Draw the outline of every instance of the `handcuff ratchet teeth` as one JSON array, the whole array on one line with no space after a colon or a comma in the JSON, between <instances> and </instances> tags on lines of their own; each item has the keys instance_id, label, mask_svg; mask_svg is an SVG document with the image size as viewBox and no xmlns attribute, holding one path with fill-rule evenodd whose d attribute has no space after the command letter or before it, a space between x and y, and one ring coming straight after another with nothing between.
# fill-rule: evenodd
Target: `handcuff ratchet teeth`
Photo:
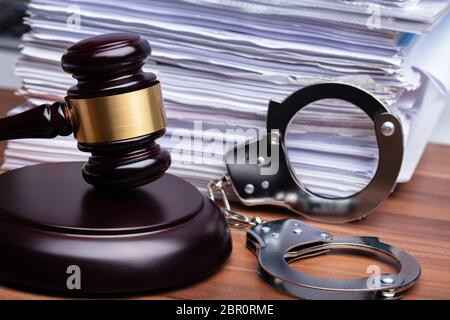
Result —
<instances>
[{"instance_id":1,"label":"handcuff ratchet teeth","mask_svg":"<svg viewBox=\"0 0 450 320\"><path fill-rule=\"evenodd\" d=\"M260 139L256 139L237 146L229 150L226 155L226 164L227 174L234 190L240 201L246 205L272 205L281 206L301 214L308 218L322 222L341 223L360 219L366 216L385 200L394 187L400 170L403 156L403 135L400 121L381 102L371 94L360 88L347 84L334 82L315 84L301 89L291 95L281 103L270 101L267 118L267 134ZM340 99L351 103L363 110L373 120L379 152L379 159L375 175L367 186L355 194L347 197L337 198L330 198L321 196L311 191L298 180L290 164L287 154L284 140L286 136L287 127L297 112L309 104L322 99Z\"/></svg>"}]
</instances>

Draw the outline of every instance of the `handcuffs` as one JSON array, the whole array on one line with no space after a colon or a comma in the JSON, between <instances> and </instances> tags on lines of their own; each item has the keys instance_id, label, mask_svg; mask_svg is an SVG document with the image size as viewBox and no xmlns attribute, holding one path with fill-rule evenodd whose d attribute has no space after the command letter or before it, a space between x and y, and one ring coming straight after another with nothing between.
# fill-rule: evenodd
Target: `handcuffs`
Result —
<instances>
[{"instance_id":1,"label":"handcuffs","mask_svg":"<svg viewBox=\"0 0 450 320\"><path fill-rule=\"evenodd\" d=\"M335 82L317 84L305 87L292 94L281 103L270 101L267 119L267 134L261 138L249 141L228 150L225 161L227 172L221 179L212 180L208 186L208 193L211 200L215 201L215 193L220 192L224 205L223 212L230 226L241 228L249 225L246 245L258 257L260 277L269 285L277 290L293 296L308 299L397 299L416 282L421 272L419 263L406 252L381 242L375 237L337 237L294 219L286 219L264 222L258 217L251 218L231 210L225 189L230 186L238 198L245 205L273 205L287 208L313 220L330 223L341 223L361 219L366 216L385 200L394 187L400 170L403 154L403 137L401 123L377 98L359 87L342 83ZM288 125L297 112L309 104L322 99L340 99L351 103L363 110L373 120L379 151L379 159L375 175L366 187L354 195L342 198L328 198L313 193L298 180L290 165L284 142ZM319 278L298 272L289 267L290 262L329 252L337 248L343 248L377 252L393 258L401 268L399 274L381 274L360 279L338 280Z\"/></svg>"}]
</instances>

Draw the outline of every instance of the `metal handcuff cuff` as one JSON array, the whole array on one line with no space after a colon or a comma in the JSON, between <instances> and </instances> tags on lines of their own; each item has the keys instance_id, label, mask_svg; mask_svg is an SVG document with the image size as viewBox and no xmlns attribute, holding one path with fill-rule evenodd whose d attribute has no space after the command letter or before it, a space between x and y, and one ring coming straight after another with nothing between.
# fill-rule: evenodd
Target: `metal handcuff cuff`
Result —
<instances>
[{"instance_id":1,"label":"metal handcuff cuff","mask_svg":"<svg viewBox=\"0 0 450 320\"><path fill-rule=\"evenodd\" d=\"M404 291L412 286L420 275L420 266L416 260L405 252L381 242L375 237L337 237L294 219L264 222L258 217L249 218L237 212L231 210L224 187L231 187L238 198L244 205L273 205L287 208L313 220L330 223L341 223L357 220L366 216L385 200L395 185L403 157L403 136L400 122L377 98L360 88L345 83L321 83L305 87L294 93L281 103L271 101L268 108L267 125L267 135L259 139L246 142L228 151L226 157L226 175L220 179L212 180L208 186L209 197L215 201L214 193L220 192L224 203L223 211L230 225L236 227L249 226L246 245L258 257L260 277L270 286L292 296L309 299L395 299L400 297ZM379 151L379 158L376 172L370 183L358 193L344 198L329 198L320 196L307 189L295 176L288 159L284 142L287 128L295 114L307 105L322 99L339 99L349 102L363 110L373 120ZM400 272L396 274L384 274L366 278L346 280L334 280L315 277L300 273L290 268L289 263L296 260L306 258L342 248L376 252L393 258L399 266ZM252 157L256 154L256 162Z\"/></svg>"}]
</instances>

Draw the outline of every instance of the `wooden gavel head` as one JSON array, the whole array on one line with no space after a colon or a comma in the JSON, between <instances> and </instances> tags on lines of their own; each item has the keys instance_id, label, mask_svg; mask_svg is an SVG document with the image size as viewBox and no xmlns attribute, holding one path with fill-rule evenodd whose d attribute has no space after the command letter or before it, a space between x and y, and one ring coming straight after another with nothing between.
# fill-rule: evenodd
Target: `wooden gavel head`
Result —
<instances>
[{"instance_id":1,"label":"wooden gavel head","mask_svg":"<svg viewBox=\"0 0 450 320\"><path fill-rule=\"evenodd\" d=\"M123 33L114 33L92 37L78 42L68 49L61 62L62 68L76 79L77 83L67 91L66 103L57 102L51 105L43 105L21 114L0 120L0 139L51 137L73 133L78 142L78 147L81 151L90 152L91 156L82 169L84 180L98 188L116 189L137 187L155 180L162 176L170 165L170 154L154 141L165 133L166 121L160 84L153 73L143 72L142 68L151 49L149 43L138 35Z\"/></svg>"}]
</instances>

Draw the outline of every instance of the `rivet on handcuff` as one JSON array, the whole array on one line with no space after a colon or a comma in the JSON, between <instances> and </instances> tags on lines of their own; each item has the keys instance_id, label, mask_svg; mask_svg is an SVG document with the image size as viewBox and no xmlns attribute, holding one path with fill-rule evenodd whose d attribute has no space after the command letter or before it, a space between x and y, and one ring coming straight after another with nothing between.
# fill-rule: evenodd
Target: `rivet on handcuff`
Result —
<instances>
[{"instance_id":1,"label":"rivet on handcuff","mask_svg":"<svg viewBox=\"0 0 450 320\"><path fill-rule=\"evenodd\" d=\"M212 180L208 186L208 193L211 200L215 201L214 193L220 193L224 206L222 210L230 226L239 228L250 227L247 233L247 248L254 252L259 262L259 274L266 283L277 290L296 297L310 299L397 299L417 281L421 271L419 263L406 252L381 242L375 237L338 237L294 219L285 219L265 222L259 217L250 218L231 209L225 189L229 186L244 205L261 205L268 204L283 207L299 213L308 218L329 223L340 223L360 219L376 208L389 194L395 185L403 157L403 141L401 125L397 118L377 99L369 93L357 87L341 83L322 83L303 88L290 96L282 103L270 102L267 120L267 135L258 140L253 140L229 150L226 156L227 174L220 179ZM307 105L318 100L332 98L348 101L360 108L373 120L379 149L379 160L376 172L372 180L363 190L349 197L332 199L319 196L310 191L297 180L291 168L284 144L284 139L288 125L296 113ZM400 267L399 274L381 274L359 279L341 280L334 280L315 277L296 271L289 267L290 262L329 252L334 249L350 249L375 252L383 254L394 259ZM264 169L268 172L273 164L274 159L278 161L276 170L270 174L262 174ZM257 162L251 162L251 150L258 150ZM266 156L270 148L271 154Z\"/></svg>"}]
</instances>

